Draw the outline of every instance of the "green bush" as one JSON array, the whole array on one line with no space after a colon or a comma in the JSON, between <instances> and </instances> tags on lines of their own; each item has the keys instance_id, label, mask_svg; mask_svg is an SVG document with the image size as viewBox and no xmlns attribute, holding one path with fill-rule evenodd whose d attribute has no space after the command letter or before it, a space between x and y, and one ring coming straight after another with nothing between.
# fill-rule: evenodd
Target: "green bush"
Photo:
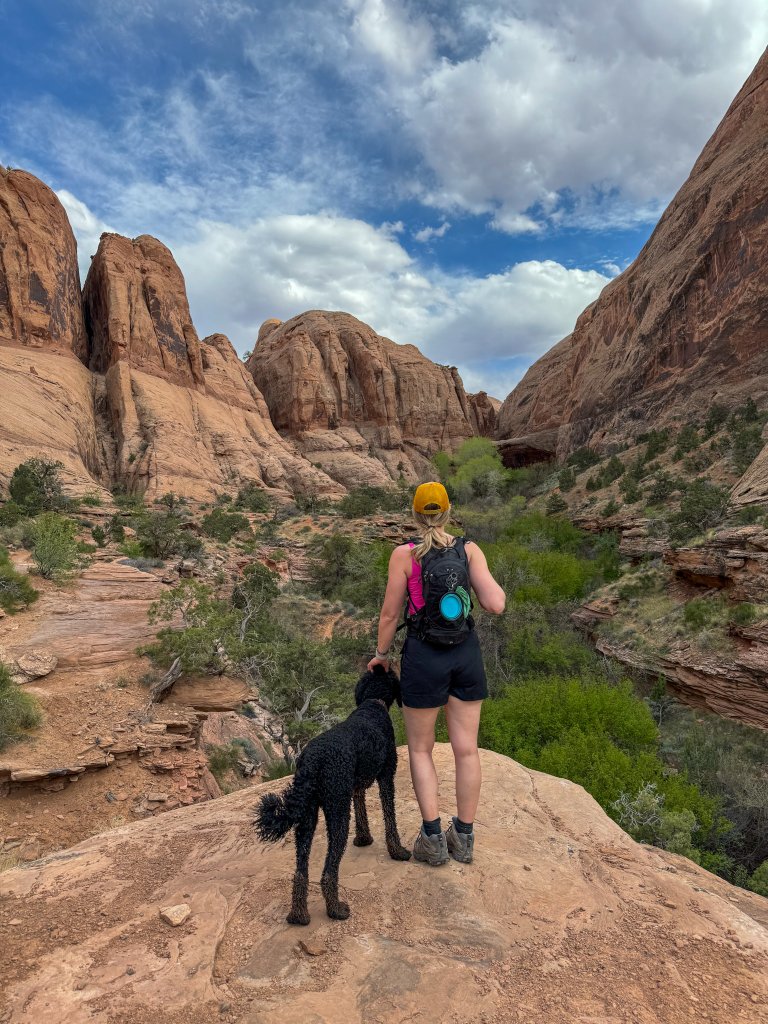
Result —
<instances>
[{"instance_id":1,"label":"green bush","mask_svg":"<svg viewBox=\"0 0 768 1024\"><path fill-rule=\"evenodd\" d=\"M47 579L64 579L74 571L79 562L76 537L77 527L73 521L54 512L45 512L31 522L28 530L33 559L40 575Z\"/></svg>"},{"instance_id":2,"label":"green bush","mask_svg":"<svg viewBox=\"0 0 768 1024\"><path fill-rule=\"evenodd\" d=\"M619 483L619 490L625 503L630 504L635 504L642 499L642 491L634 477L627 473L621 479Z\"/></svg>"},{"instance_id":3,"label":"green bush","mask_svg":"<svg viewBox=\"0 0 768 1024\"><path fill-rule=\"evenodd\" d=\"M106 534L104 530L101 526L94 526L91 531L93 539L97 546L103 548L106 544Z\"/></svg>"},{"instance_id":4,"label":"green bush","mask_svg":"<svg viewBox=\"0 0 768 1024\"><path fill-rule=\"evenodd\" d=\"M14 501L11 500L4 503L0 508L0 527L12 527L18 524L22 519L26 517L26 513L24 509Z\"/></svg>"},{"instance_id":5,"label":"green bush","mask_svg":"<svg viewBox=\"0 0 768 1024\"><path fill-rule=\"evenodd\" d=\"M594 465L598 464L601 460L600 454L595 450L588 447L581 447L570 454L566 460L567 465L575 468L578 473Z\"/></svg>"},{"instance_id":6,"label":"green bush","mask_svg":"<svg viewBox=\"0 0 768 1024\"><path fill-rule=\"evenodd\" d=\"M250 523L245 516L237 512L228 512L217 506L203 518L201 526L204 533L222 543L226 544L230 542L235 535L246 531L250 532Z\"/></svg>"},{"instance_id":7,"label":"green bush","mask_svg":"<svg viewBox=\"0 0 768 1024\"><path fill-rule=\"evenodd\" d=\"M665 800L667 810L674 812L689 810L695 816L699 832L712 827L715 810L714 802L701 794L684 776L668 777L657 754L657 728L646 705L634 695L629 681L614 686L597 677L552 679L533 676L506 690L500 699L484 702L481 720L480 739L481 745L509 756L532 768L569 779L585 787L613 818L619 816L615 803L625 794L636 794L645 783L655 783Z\"/></svg>"},{"instance_id":8,"label":"green bush","mask_svg":"<svg viewBox=\"0 0 768 1024\"><path fill-rule=\"evenodd\" d=\"M25 731L39 726L43 719L37 703L33 696L23 691L12 679L9 669L0 662L0 750L4 749L8 744L20 738Z\"/></svg>"},{"instance_id":9,"label":"green bush","mask_svg":"<svg viewBox=\"0 0 768 1024\"><path fill-rule=\"evenodd\" d=\"M38 592L34 589L26 575L16 571L10 559L7 549L0 546L0 607L7 613L12 614L28 606L38 598Z\"/></svg>"},{"instance_id":10,"label":"green bush","mask_svg":"<svg viewBox=\"0 0 768 1024\"><path fill-rule=\"evenodd\" d=\"M621 509L621 505L614 499L611 499L603 508L600 513L602 518L607 518L616 514Z\"/></svg>"},{"instance_id":11,"label":"green bush","mask_svg":"<svg viewBox=\"0 0 768 1024\"><path fill-rule=\"evenodd\" d=\"M732 610L730 614L730 621L737 625L746 626L755 622L758 617L758 609L752 604L748 602L743 602L736 605Z\"/></svg>"},{"instance_id":12,"label":"green bush","mask_svg":"<svg viewBox=\"0 0 768 1024\"><path fill-rule=\"evenodd\" d=\"M728 508L729 494L727 488L718 486L703 478L697 478L688 485L681 499L679 512L671 519L675 527L674 540L679 541L695 535L717 525L724 517Z\"/></svg>"},{"instance_id":13,"label":"green bush","mask_svg":"<svg viewBox=\"0 0 768 1024\"><path fill-rule=\"evenodd\" d=\"M729 414L727 406L717 403L713 403L708 412L704 425L705 434L709 437L713 436L726 422Z\"/></svg>"},{"instance_id":14,"label":"green bush","mask_svg":"<svg viewBox=\"0 0 768 1024\"><path fill-rule=\"evenodd\" d=\"M768 859L761 863L752 874L747 882L747 887L754 892L764 897L768 897Z\"/></svg>"},{"instance_id":15,"label":"green bush","mask_svg":"<svg viewBox=\"0 0 768 1024\"><path fill-rule=\"evenodd\" d=\"M362 518L384 511L404 511L407 503L406 492L401 489L366 485L353 489L338 502L337 509L344 517L349 519Z\"/></svg>"},{"instance_id":16,"label":"green bush","mask_svg":"<svg viewBox=\"0 0 768 1024\"><path fill-rule=\"evenodd\" d=\"M761 452L765 443L762 437L762 426L758 424L742 424L731 431L731 460L734 470L740 475L744 473Z\"/></svg>"},{"instance_id":17,"label":"green bush","mask_svg":"<svg viewBox=\"0 0 768 1024\"><path fill-rule=\"evenodd\" d=\"M558 486L561 492L565 493L572 489L575 486L576 478L573 468L567 466L566 468L562 469L558 475Z\"/></svg>"},{"instance_id":18,"label":"green bush","mask_svg":"<svg viewBox=\"0 0 768 1024\"><path fill-rule=\"evenodd\" d=\"M101 496L98 492L93 491L87 492L78 499L80 505L84 505L90 507L99 507L103 504Z\"/></svg>"},{"instance_id":19,"label":"green bush","mask_svg":"<svg viewBox=\"0 0 768 1024\"><path fill-rule=\"evenodd\" d=\"M647 442L644 457L646 463L651 461L656 458L668 448L670 441L670 433L668 428L664 428L660 430L652 430L641 436L641 439Z\"/></svg>"},{"instance_id":20,"label":"green bush","mask_svg":"<svg viewBox=\"0 0 768 1024\"><path fill-rule=\"evenodd\" d=\"M532 550L511 542L503 542L486 546L486 553L491 570L511 601L535 601L547 607L561 601L583 597L588 584L594 577L595 568L591 561L568 553L552 550Z\"/></svg>"},{"instance_id":21,"label":"green bush","mask_svg":"<svg viewBox=\"0 0 768 1024\"><path fill-rule=\"evenodd\" d=\"M568 504L558 493L554 492L548 498L545 506L546 514L549 516L557 516L568 509Z\"/></svg>"},{"instance_id":22,"label":"green bush","mask_svg":"<svg viewBox=\"0 0 768 1024\"><path fill-rule=\"evenodd\" d=\"M237 770L239 759L241 755L241 749L233 742L226 745L209 744L206 748L209 769L219 785L223 790L225 777L228 772Z\"/></svg>"},{"instance_id":23,"label":"green bush","mask_svg":"<svg viewBox=\"0 0 768 1024\"><path fill-rule=\"evenodd\" d=\"M12 475L9 485L10 497L27 515L34 516L42 512L62 510L68 506L67 500L64 496L59 471L63 466L62 462L33 458L17 466Z\"/></svg>"},{"instance_id":24,"label":"green bush","mask_svg":"<svg viewBox=\"0 0 768 1024\"><path fill-rule=\"evenodd\" d=\"M247 511L254 513L264 513L269 512L272 506L272 502L265 489L253 483L248 483L238 490L235 502L235 507L240 510Z\"/></svg>"}]
</instances>

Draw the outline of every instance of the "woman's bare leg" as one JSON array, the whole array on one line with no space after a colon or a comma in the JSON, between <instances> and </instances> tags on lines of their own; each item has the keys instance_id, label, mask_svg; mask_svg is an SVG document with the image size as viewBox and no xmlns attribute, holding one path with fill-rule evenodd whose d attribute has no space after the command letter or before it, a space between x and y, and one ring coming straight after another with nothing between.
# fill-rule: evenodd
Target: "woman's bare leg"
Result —
<instances>
[{"instance_id":1,"label":"woman's bare leg","mask_svg":"<svg viewBox=\"0 0 768 1024\"><path fill-rule=\"evenodd\" d=\"M455 758L457 815L460 820L469 823L474 821L480 794L481 782L481 769L477 743L482 701L463 701L450 695L446 708L446 719L449 736Z\"/></svg>"},{"instance_id":2,"label":"woman's bare leg","mask_svg":"<svg viewBox=\"0 0 768 1024\"><path fill-rule=\"evenodd\" d=\"M435 724L440 708L410 708L403 706L402 710L407 735L411 778L422 816L425 821L432 821L439 816L438 789L438 780L432 758L432 752L435 740Z\"/></svg>"}]
</instances>

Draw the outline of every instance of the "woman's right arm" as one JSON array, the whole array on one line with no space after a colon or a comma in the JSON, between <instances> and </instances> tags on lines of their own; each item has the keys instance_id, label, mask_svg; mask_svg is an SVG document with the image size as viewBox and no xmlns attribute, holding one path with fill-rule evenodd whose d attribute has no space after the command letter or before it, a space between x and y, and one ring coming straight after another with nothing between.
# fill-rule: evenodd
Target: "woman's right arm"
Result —
<instances>
[{"instance_id":1,"label":"woman's right arm","mask_svg":"<svg viewBox=\"0 0 768 1024\"><path fill-rule=\"evenodd\" d=\"M505 609L506 597L503 590L493 577L488 567L486 558L483 552L477 544L470 542L468 553L470 582L481 606L485 610L494 614L501 614Z\"/></svg>"}]
</instances>

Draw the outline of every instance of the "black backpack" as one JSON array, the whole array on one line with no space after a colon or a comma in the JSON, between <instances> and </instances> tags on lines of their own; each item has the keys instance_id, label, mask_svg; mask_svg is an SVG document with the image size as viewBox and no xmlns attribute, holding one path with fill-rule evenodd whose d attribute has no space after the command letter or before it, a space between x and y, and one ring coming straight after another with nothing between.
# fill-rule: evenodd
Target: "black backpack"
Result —
<instances>
[{"instance_id":1,"label":"black backpack","mask_svg":"<svg viewBox=\"0 0 768 1024\"><path fill-rule=\"evenodd\" d=\"M469 567L464 538L456 538L452 546L440 548L434 547L421 559L421 578L425 606L418 610L412 609L409 597L406 609L406 623L409 632L422 640L441 646L453 646L464 641L474 627L474 621L470 613L472 606L470 591Z\"/></svg>"}]
</instances>

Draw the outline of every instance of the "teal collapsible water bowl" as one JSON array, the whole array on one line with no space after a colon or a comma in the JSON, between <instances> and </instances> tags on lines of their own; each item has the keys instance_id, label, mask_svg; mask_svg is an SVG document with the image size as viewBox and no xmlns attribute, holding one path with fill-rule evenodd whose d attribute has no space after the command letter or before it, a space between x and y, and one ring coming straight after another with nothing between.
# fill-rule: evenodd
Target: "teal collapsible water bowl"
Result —
<instances>
[{"instance_id":1,"label":"teal collapsible water bowl","mask_svg":"<svg viewBox=\"0 0 768 1024\"><path fill-rule=\"evenodd\" d=\"M463 606L459 597L453 593L447 593L442 596L439 604L440 612L443 618L449 621L454 621L461 617L463 610Z\"/></svg>"}]
</instances>

